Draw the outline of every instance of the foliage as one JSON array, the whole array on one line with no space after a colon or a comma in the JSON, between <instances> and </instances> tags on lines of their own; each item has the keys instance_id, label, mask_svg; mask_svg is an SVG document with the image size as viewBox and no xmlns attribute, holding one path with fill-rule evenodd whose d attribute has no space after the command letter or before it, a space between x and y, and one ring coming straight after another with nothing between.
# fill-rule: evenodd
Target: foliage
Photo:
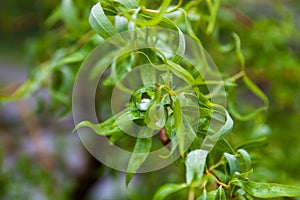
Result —
<instances>
[{"instance_id":1,"label":"foliage","mask_svg":"<svg viewBox=\"0 0 300 200\"><path fill-rule=\"evenodd\" d=\"M182 1L174 2L167 0L161 2L126 0L104 0L94 2L63 0L61 5L50 15L45 24L51 31L41 39L36 48L41 49L47 45L47 51L37 56L43 61L23 85L11 94L0 97L3 102L20 99L35 93L42 87L47 87L53 104L50 109L62 115L70 111L70 93L79 65L97 44L123 31L137 29L141 27L162 27L177 31L179 36L184 33L194 39L200 47L204 47L213 57L222 73L228 104L228 109L211 102L210 94L203 86L203 80L196 78L200 75L191 69L181 58L175 55L170 58L158 49L152 49L139 52L132 52L128 55L122 56L111 65L110 75L103 81L105 86L114 86L124 73L133 69L133 65L150 64L157 68L163 67L176 73L192 86L196 92L197 106L201 115L196 133L192 129L184 130L181 125L185 123L192 127L192 122L179 110L195 105L185 104L189 99L189 92L181 93L173 89L167 80L172 79L172 76L160 77L163 81L159 84L142 87L141 92L133 95L133 100L123 112L114 117L104 120L104 114L99 117L102 121L99 125L86 121L79 123L75 129L87 126L99 134L108 137L112 143L122 142L126 136L116 124L116 120L122 120L128 116L132 120L164 132L172 145L170 155L179 151L183 165L177 163L179 168L185 168L185 182L167 183L157 190L153 198L158 200L185 195L190 199L244 199L300 196L300 189L293 186L252 181L251 175L257 164L256 156L267 143L265 138L254 138L248 141L235 134L230 136L237 147L233 147L226 139L231 132L252 134L259 128L268 127L265 112L270 104L265 92L272 98L281 99L284 103L293 106L297 104L288 98L292 90L281 89L284 93L278 93L267 87L263 81L270 81L284 70L279 70L275 73L266 73L274 67L282 67L295 77L288 83L292 86L298 84L300 79L299 74L298 59L288 57L280 52L291 42L300 42L291 36L291 32L296 32L290 15L281 14L279 22L269 21L265 19L254 22L234 8L238 2L216 0L198 1ZM128 164L127 185L145 160L159 139L148 137L134 140L121 145L130 147L134 143L133 154ZM209 120L216 120L216 113L225 119L224 125L217 131L209 130ZM146 109L141 109L138 105L143 99L140 95L146 93L151 102ZM255 100L259 106L254 106L245 99L241 105L239 95L248 97ZM185 148L185 137L194 136L191 147ZM57 43L49 46L47 38L52 34ZM97 105L99 111L106 106L108 102L104 100ZM213 148L202 150L202 146L212 146L214 138L218 138ZM276 90L283 87L279 82L274 82ZM247 130L247 124L254 123L254 128ZM256 77L260 85L256 84L250 77ZM284 6L278 6L278 10L284 10ZM264 32L266 36L262 38L260 32ZM261 55L257 56L257 48ZM233 122L238 125L233 128ZM87 18L92 29L88 25Z\"/></svg>"},{"instance_id":2,"label":"foliage","mask_svg":"<svg viewBox=\"0 0 300 200\"><path fill-rule=\"evenodd\" d=\"M0 181L1 190L0 191L0 195L1 199L36 199L34 198L42 199L46 199L51 196L52 198L61 199L67 199L71 192L74 186L70 180L63 180L58 177L51 174L46 170L37 165L32 163L32 161L22 155L15 164L15 166L9 166L12 164L6 163L2 163L2 156L1 158ZM55 187L59 185L61 187Z\"/></svg>"}]
</instances>

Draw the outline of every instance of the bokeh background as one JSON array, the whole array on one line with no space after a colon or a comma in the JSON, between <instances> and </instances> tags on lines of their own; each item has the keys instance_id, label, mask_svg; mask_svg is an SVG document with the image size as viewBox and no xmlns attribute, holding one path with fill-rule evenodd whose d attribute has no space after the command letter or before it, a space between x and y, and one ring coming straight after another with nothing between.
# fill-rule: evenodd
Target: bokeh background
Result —
<instances>
[{"instance_id":1,"label":"bokeh background","mask_svg":"<svg viewBox=\"0 0 300 200\"><path fill-rule=\"evenodd\" d=\"M194 29L203 42L206 49L222 72L232 75L239 71L239 63L234 51L226 51L227 45L232 39L231 35L234 31L240 36L247 69L250 76L269 97L270 107L266 113L249 122L236 122L233 132L228 139L235 147L250 139L268 137L269 144L262 149L250 151L255 162L253 178L259 181L275 182L300 186L300 31L300 4L298 0L272 0L268 1L250 0L235 1L231 0L224 0L218 15L214 33L210 36L204 35L200 25L195 24ZM184 181L184 167L171 166L159 171L136 176L127 191L125 188L125 178L124 174L105 167L91 156L84 148L76 134L72 132L74 126L70 109L70 102L62 100L63 105L51 97L46 83L35 93L21 100L0 104L0 199L129 199L150 199L157 188L164 183ZM67 47L77 42L77 38L71 29L64 28L67 21L59 20L60 0L22 0L3 0L0 7L0 94L5 95L16 89L59 48ZM78 7L83 24L80 31L85 32L90 29L86 23L89 10L96 1L75 1L74 5ZM245 98L245 89L241 86L241 94L237 98L241 108L246 103L257 103L255 99ZM61 72L56 72L51 75L50 81L53 91L60 83ZM71 97L71 86L60 89ZM154 7L159 1L142 1ZM79 64L70 73L74 77Z\"/></svg>"}]
</instances>

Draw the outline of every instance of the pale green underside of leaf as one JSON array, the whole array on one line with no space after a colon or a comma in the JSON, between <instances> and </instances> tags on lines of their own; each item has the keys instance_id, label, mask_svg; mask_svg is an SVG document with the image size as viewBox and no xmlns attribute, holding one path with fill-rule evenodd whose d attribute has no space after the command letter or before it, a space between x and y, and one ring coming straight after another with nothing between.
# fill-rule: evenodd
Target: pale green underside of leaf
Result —
<instances>
[{"instance_id":1,"label":"pale green underside of leaf","mask_svg":"<svg viewBox=\"0 0 300 200\"><path fill-rule=\"evenodd\" d=\"M203 175L204 168L206 161L206 159L208 152L204 150L200 150L201 149L189 152L185 162L186 168L186 182L187 184L191 184L193 181L194 180L201 180L201 179Z\"/></svg>"},{"instance_id":2,"label":"pale green underside of leaf","mask_svg":"<svg viewBox=\"0 0 300 200\"><path fill-rule=\"evenodd\" d=\"M233 183L231 184L237 185L243 188L246 192L255 197L260 198L267 198L286 197L293 197L300 196L300 187L291 186L273 183L266 183L256 182L249 180L236 180L231 182Z\"/></svg>"}]
</instances>

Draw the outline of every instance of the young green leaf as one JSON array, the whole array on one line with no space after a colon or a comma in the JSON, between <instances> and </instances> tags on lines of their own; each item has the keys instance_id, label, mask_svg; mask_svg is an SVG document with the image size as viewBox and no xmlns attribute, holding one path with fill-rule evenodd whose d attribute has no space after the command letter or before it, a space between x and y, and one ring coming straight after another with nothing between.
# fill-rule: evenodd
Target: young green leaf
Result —
<instances>
[{"instance_id":1,"label":"young green leaf","mask_svg":"<svg viewBox=\"0 0 300 200\"><path fill-rule=\"evenodd\" d=\"M218 191L217 189L216 195L214 199L217 200L226 200L226 197L225 192L222 186L219 186Z\"/></svg>"},{"instance_id":2,"label":"young green leaf","mask_svg":"<svg viewBox=\"0 0 300 200\"><path fill-rule=\"evenodd\" d=\"M218 9L219 11L220 4L220 0L215 0L213 4L211 5L213 6L209 6L211 14L208 25L206 31L206 32L209 36L213 31L217 15ZM210 2L212 1L207 1Z\"/></svg>"},{"instance_id":3,"label":"young green leaf","mask_svg":"<svg viewBox=\"0 0 300 200\"><path fill-rule=\"evenodd\" d=\"M185 163L186 167L186 182L189 186L194 180L196 181L200 181L203 175L204 167L206 162L206 158L208 154L208 152L204 150L198 149L200 150L195 150L188 153Z\"/></svg>"},{"instance_id":4,"label":"young green leaf","mask_svg":"<svg viewBox=\"0 0 300 200\"><path fill-rule=\"evenodd\" d=\"M221 106L213 104L214 110L213 114L212 112L212 117L213 119L225 124L221 126L222 127L217 126L218 130L214 130L212 128L214 128L214 123L210 123L213 125L208 128L212 129L213 130L208 130L211 132L207 137L206 136L202 144L202 149L207 149L205 150L211 151L215 144L221 139L228 135L231 131L233 127L233 121L226 109ZM224 114L225 116L225 122L223 122L224 120Z\"/></svg>"},{"instance_id":5,"label":"young green leaf","mask_svg":"<svg viewBox=\"0 0 300 200\"><path fill-rule=\"evenodd\" d=\"M114 0L114 2L117 2L124 6L126 9L135 9L139 7L139 5L137 1L135 0Z\"/></svg>"},{"instance_id":6,"label":"young green leaf","mask_svg":"<svg viewBox=\"0 0 300 200\"><path fill-rule=\"evenodd\" d=\"M268 145L268 139L266 137L262 137L264 138L261 138L250 140L243 144L238 147L237 149L243 149L247 150L258 149L262 148Z\"/></svg>"},{"instance_id":7,"label":"young green leaf","mask_svg":"<svg viewBox=\"0 0 300 200\"><path fill-rule=\"evenodd\" d=\"M273 183L266 183L256 182L249 180L245 179L247 180L236 180L231 183L241 187L248 193L253 196L259 198L267 198L265 199L280 197L293 197L300 196L300 187L291 186Z\"/></svg>"},{"instance_id":8,"label":"young green leaf","mask_svg":"<svg viewBox=\"0 0 300 200\"><path fill-rule=\"evenodd\" d=\"M229 143L228 141L223 138L224 139L219 140L216 144L214 148L217 149L222 152L226 152L231 154L235 154L235 152L232 147Z\"/></svg>"},{"instance_id":9,"label":"young green leaf","mask_svg":"<svg viewBox=\"0 0 300 200\"><path fill-rule=\"evenodd\" d=\"M68 28L69 28L73 31L78 32L79 29L80 31L80 25L78 16L77 9L74 5L72 0L62 0L61 7L62 18Z\"/></svg>"},{"instance_id":10,"label":"young green leaf","mask_svg":"<svg viewBox=\"0 0 300 200\"><path fill-rule=\"evenodd\" d=\"M226 153L224 153L224 155L227 161L229 166L230 174L232 175L236 172L240 172L240 167L237 157L234 155Z\"/></svg>"},{"instance_id":11,"label":"young green leaf","mask_svg":"<svg viewBox=\"0 0 300 200\"><path fill-rule=\"evenodd\" d=\"M106 136L110 135L114 133L113 131L108 131L110 132L103 131L100 124L94 124L89 121L83 121L81 122L75 126L75 129L74 127L73 132L82 127L88 127L92 129L95 133L99 135Z\"/></svg>"},{"instance_id":12,"label":"young green leaf","mask_svg":"<svg viewBox=\"0 0 300 200\"><path fill-rule=\"evenodd\" d=\"M152 136L151 138L152 130L150 129L146 129L147 133L139 133L140 136L142 134L144 137L145 135L145 134L150 137L144 138L137 138L132 155L130 159L127 167L126 180L126 185L128 185L131 180L133 176L138 170L145 161L146 159L147 158L152 146Z\"/></svg>"},{"instance_id":13,"label":"young green leaf","mask_svg":"<svg viewBox=\"0 0 300 200\"><path fill-rule=\"evenodd\" d=\"M176 133L177 141L179 149L180 155L184 155L183 154L185 150L184 146L185 144L185 135L184 128L182 120L182 114L181 107L178 99L174 103L173 108L173 112L175 129Z\"/></svg>"},{"instance_id":14,"label":"young green leaf","mask_svg":"<svg viewBox=\"0 0 300 200\"><path fill-rule=\"evenodd\" d=\"M181 190L187 187L188 185L184 183L182 184L167 184L163 186L159 189L158 189L153 198L153 200L163 200L169 196L171 194Z\"/></svg>"},{"instance_id":15,"label":"young green leaf","mask_svg":"<svg viewBox=\"0 0 300 200\"><path fill-rule=\"evenodd\" d=\"M100 3L101 2L98 3L92 7L91 12L89 18L89 22L91 26L102 38L107 39L117 34L119 34L118 33L115 27L114 27L106 16L104 12ZM116 45L122 44L125 42L120 38L114 38L118 41L115 41Z\"/></svg>"},{"instance_id":16,"label":"young green leaf","mask_svg":"<svg viewBox=\"0 0 300 200\"><path fill-rule=\"evenodd\" d=\"M243 149L239 149L238 148L237 153L241 155L244 161L243 164L244 162L245 167L245 171L249 171L251 168L251 158L248 152Z\"/></svg>"},{"instance_id":17,"label":"young green leaf","mask_svg":"<svg viewBox=\"0 0 300 200\"><path fill-rule=\"evenodd\" d=\"M253 111L247 114L241 114L238 110L235 104L234 93L234 88L231 88L228 93L228 107L232 115L236 118L241 121L245 121L253 119L255 117L262 112L268 109L269 103L268 99L264 93L258 88L252 80L250 80L246 75L243 77L243 81L250 91L255 95L262 100L263 104L262 106L257 108Z\"/></svg>"},{"instance_id":18,"label":"young green leaf","mask_svg":"<svg viewBox=\"0 0 300 200\"><path fill-rule=\"evenodd\" d=\"M241 42L239 36L235 33L232 34L232 35L234 39L236 48L236 54L241 64L241 67L243 71L245 67L245 60L241 50Z\"/></svg>"},{"instance_id":19,"label":"young green leaf","mask_svg":"<svg viewBox=\"0 0 300 200\"><path fill-rule=\"evenodd\" d=\"M166 64L167 64L170 69L177 75L180 77L182 77L188 84L193 85L194 83L194 77L189 73L191 72L189 72L178 64L177 64L174 62L170 60L168 60Z\"/></svg>"},{"instance_id":20,"label":"young green leaf","mask_svg":"<svg viewBox=\"0 0 300 200\"><path fill-rule=\"evenodd\" d=\"M145 122L147 123L148 127L152 128L154 130L158 130L164 127L166 120L166 115L164 106L160 103L156 103L158 104L152 104L147 110L145 116Z\"/></svg>"}]
</instances>

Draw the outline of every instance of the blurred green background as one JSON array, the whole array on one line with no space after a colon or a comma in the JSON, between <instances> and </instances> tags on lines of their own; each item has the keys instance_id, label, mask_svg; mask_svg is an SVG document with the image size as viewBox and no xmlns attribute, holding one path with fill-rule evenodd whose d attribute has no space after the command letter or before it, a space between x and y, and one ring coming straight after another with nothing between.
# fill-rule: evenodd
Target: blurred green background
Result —
<instances>
[{"instance_id":1,"label":"blurred green background","mask_svg":"<svg viewBox=\"0 0 300 200\"><path fill-rule=\"evenodd\" d=\"M214 60L220 71L231 75L239 71L239 64L234 51L226 51L226 46L232 39L231 35L233 31L240 36L247 70L250 76L267 95L270 102L270 108L265 114L249 122L236 122L233 133L229 135L229 141L236 147L245 141L256 138L269 137L269 145L262 150L251 152L255 162L253 178L259 181L276 182L300 186L300 32L300 4L298 0L278 0L274 1L244 0L238 1L224 0L218 15L214 33L210 36L205 35L201 29L201 24L193 23L195 31L202 40L205 48ZM20 101L0 105L0 199L126 199L130 197L134 199L150 199L156 189L165 182L179 182L184 180L184 169L182 163L177 163L180 167L171 166L159 171L136 176L126 192L124 174L107 168L90 156L72 130L74 126L70 112L62 117L55 114L55 108L60 107L50 101L46 87L37 92L38 100L33 96ZM59 47L73 44L77 38L69 30L65 30L62 20L51 24L51 19L46 17L59 8L60 0L46 0L42 1L30 0L18 1L14 0L8 1L1 1L0 12L0 80L1 93L12 90L20 85L36 67L38 63L42 62L52 55ZM89 10L95 1L75 1L75 5L79 7L81 20L86 22ZM240 105L247 101L255 104L255 99L238 97ZM83 26L82 33L88 30L89 26ZM148 5L154 5L152 1L148 1ZM40 107L45 108L37 112Z\"/></svg>"}]
</instances>

